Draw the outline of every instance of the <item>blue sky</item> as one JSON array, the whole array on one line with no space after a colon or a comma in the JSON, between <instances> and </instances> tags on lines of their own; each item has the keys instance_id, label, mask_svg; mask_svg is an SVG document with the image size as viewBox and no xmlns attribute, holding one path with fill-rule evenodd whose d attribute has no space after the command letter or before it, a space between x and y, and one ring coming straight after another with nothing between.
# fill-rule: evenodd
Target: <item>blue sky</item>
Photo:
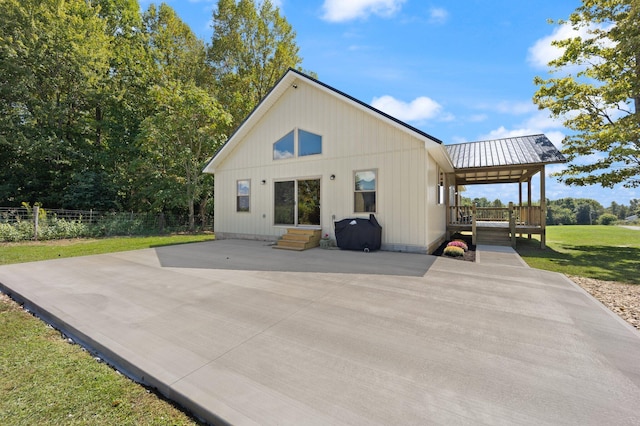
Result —
<instances>
[{"instance_id":1,"label":"blue sky","mask_svg":"<svg viewBox=\"0 0 640 426\"><path fill-rule=\"evenodd\" d=\"M539 111L531 100L536 88L532 81L535 76L546 76L546 63L558 53L550 44L551 39L571 35L569 28L547 23L549 19L564 19L581 4L579 0L538 0L534 1L478 0L445 1L409 0L272 0L296 31L304 68L315 72L320 80L425 131L448 144L530 134L545 133L559 149L568 130L560 122L552 120L545 111ZM640 198L640 189L589 187L568 187L547 176L547 198L554 199L568 197L597 199L607 208L613 200L628 205L631 198ZM212 12L218 0L166 0L199 37L210 43L212 31L210 27ZM466 196L518 202L517 185L469 187ZM557 171L561 166L549 166L547 173ZM533 194L539 194L538 183L534 180ZM145 9L150 2L142 0L140 5Z\"/></svg>"}]
</instances>

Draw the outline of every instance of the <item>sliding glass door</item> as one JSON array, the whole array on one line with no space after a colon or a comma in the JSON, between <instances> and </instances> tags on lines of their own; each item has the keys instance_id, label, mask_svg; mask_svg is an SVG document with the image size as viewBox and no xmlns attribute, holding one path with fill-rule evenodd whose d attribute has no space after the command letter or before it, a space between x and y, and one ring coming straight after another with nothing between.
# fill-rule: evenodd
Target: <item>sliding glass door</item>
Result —
<instances>
[{"instance_id":1,"label":"sliding glass door","mask_svg":"<svg viewBox=\"0 0 640 426\"><path fill-rule=\"evenodd\" d=\"M320 179L305 179L303 180L298 180L275 182L274 191L274 221L276 225L307 226L320 226Z\"/></svg>"}]
</instances>

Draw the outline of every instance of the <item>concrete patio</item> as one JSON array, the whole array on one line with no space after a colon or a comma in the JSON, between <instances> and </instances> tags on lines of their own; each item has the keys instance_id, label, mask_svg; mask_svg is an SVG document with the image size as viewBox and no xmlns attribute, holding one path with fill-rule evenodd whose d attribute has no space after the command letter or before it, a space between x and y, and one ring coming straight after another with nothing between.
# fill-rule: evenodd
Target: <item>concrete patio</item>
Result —
<instances>
[{"instance_id":1,"label":"concrete patio","mask_svg":"<svg viewBox=\"0 0 640 426\"><path fill-rule=\"evenodd\" d=\"M25 302L27 307L134 378L153 387L209 422L225 424L469 424L640 425L640 334L565 277L558 274L528 268L513 250L480 245L477 264L414 254L381 252L365 253L315 249L302 252L274 251L263 242L226 240L110 254L0 266L0 289Z\"/></svg>"}]
</instances>

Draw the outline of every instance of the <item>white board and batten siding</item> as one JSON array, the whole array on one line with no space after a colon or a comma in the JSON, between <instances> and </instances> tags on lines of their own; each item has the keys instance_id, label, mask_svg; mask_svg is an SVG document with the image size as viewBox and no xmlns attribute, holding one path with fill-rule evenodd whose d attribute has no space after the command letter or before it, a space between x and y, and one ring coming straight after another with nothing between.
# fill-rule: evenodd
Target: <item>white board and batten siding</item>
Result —
<instances>
[{"instance_id":1,"label":"white board and batten siding","mask_svg":"<svg viewBox=\"0 0 640 426\"><path fill-rule=\"evenodd\" d=\"M300 78L278 95L278 99L252 123L249 117L242 133L242 138L215 168L215 231L223 237L237 237L274 240L286 232L287 227L274 225L274 182L283 180L320 179L321 191L321 226L323 234L328 233L333 237L333 221L346 218L361 217L368 218L368 213L354 213L354 171L377 170L376 217L383 228L382 237L383 249L423 252L445 235L445 206L437 203L438 164L425 148L425 141L378 117L377 113L358 106L354 102L334 94ZM277 160L273 160L273 144L295 128L322 135L322 154ZM236 212L236 181L248 178L251 183L250 212Z\"/></svg>"}]
</instances>

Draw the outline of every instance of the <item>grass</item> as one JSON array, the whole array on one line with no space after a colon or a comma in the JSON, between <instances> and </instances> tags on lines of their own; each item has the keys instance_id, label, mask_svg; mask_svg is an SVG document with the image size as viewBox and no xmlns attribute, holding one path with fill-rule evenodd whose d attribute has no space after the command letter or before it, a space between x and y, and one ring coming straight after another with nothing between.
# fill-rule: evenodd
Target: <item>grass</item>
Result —
<instances>
[{"instance_id":1,"label":"grass","mask_svg":"<svg viewBox=\"0 0 640 426\"><path fill-rule=\"evenodd\" d=\"M640 285L640 231L614 226L587 225L583 226L547 226L547 249L540 251L539 240L517 239L517 251L529 266L540 269L549 270L571 275L610 281L616 281Z\"/></svg>"},{"instance_id":2,"label":"grass","mask_svg":"<svg viewBox=\"0 0 640 426\"><path fill-rule=\"evenodd\" d=\"M194 425L199 424L174 406L113 370L105 364L96 362L91 355L78 346L67 343L60 334L23 310L4 295L0 295L0 392L0 424L5 425L159 425L167 424L178 425Z\"/></svg>"},{"instance_id":3,"label":"grass","mask_svg":"<svg viewBox=\"0 0 640 426\"><path fill-rule=\"evenodd\" d=\"M0 243L0 265L53 259L124 251L178 244L206 241L215 239L212 233L193 235L148 236L142 237L122 237L98 239L79 239L36 242Z\"/></svg>"},{"instance_id":4,"label":"grass","mask_svg":"<svg viewBox=\"0 0 640 426\"><path fill-rule=\"evenodd\" d=\"M118 373L105 364L97 362L90 354L78 346L67 343L58 332L23 310L6 296L0 292L0 424L5 425L167 425L195 425L199 423L170 403ZM177 236L117 238L94 240L72 240L36 243L14 243L0 244L0 264L14 263L155 247L165 245L212 240L214 235L181 235Z\"/></svg>"}]
</instances>

